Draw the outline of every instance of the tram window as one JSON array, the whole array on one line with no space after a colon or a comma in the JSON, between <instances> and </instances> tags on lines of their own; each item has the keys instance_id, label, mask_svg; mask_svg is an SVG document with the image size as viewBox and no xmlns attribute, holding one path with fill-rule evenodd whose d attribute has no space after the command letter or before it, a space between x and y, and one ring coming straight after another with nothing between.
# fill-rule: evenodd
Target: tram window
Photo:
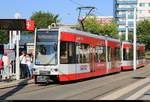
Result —
<instances>
[{"instance_id":1,"label":"tram window","mask_svg":"<svg viewBox=\"0 0 150 102\"><path fill-rule=\"evenodd\" d=\"M71 42L64 42L62 41L60 45L60 63L63 64L72 64L76 62L76 60L75 62L76 58L75 55L76 57L75 49L75 43Z\"/></svg>"},{"instance_id":2,"label":"tram window","mask_svg":"<svg viewBox=\"0 0 150 102\"><path fill-rule=\"evenodd\" d=\"M137 58L139 59L143 59L144 57L144 52L140 50L138 50L137 53Z\"/></svg>"},{"instance_id":3,"label":"tram window","mask_svg":"<svg viewBox=\"0 0 150 102\"><path fill-rule=\"evenodd\" d=\"M108 48L107 54L108 52L107 56L108 54L108 61L111 61L111 53L112 55L111 51L112 53L112 49L113 48L109 47Z\"/></svg>"},{"instance_id":4,"label":"tram window","mask_svg":"<svg viewBox=\"0 0 150 102\"><path fill-rule=\"evenodd\" d=\"M68 51L67 50L68 46L67 42L61 42L60 47L60 63L63 64L67 64L68 62Z\"/></svg>"},{"instance_id":5,"label":"tram window","mask_svg":"<svg viewBox=\"0 0 150 102\"><path fill-rule=\"evenodd\" d=\"M115 55L114 53L115 57L115 60L121 60L120 53L120 48L115 48Z\"/></svg>"},{"instance_id":6,"label":"tram window","mask_svg":"<svg viewBox=\"0 0 150 102\"><path fill-rule=\"evenodd\" d=\"M144 51L140 51L140 53L141 59L144 59Z\"/></svg>"},{"instance_id":7,"label":"tram window","mask_svg":"<svg viewBox=\"0 0 150 102\"><path fill-rule=\"evenodd\" d=\"M95 56L96 54L95 58L95 62L98 62L96 63L101 62L107 61L106 60L105 55L106 57L105 52L105 47L103 46L96 46L95 50L96 48L96 51Z\"/></svg>"},{"instance_id":8,"label":"tram window","mask_svg":"<svg viewBox=\"0 0 150 102\"><path fill-rule=\"evenodd\" d=\"M141 57L141 52L139 50L138 53L139 51L138 55L138 59L141 59L142 55Z\"/></svg>"},{"instance_id":9,"label":"tram window","mask_svg":"<svg viewBox=\"0 0 150 102\"><path fill-rule=\"evenodd\" d=\"M90 46L88 44L78 43L77 42L76 49L76 53L77 63L89 63L89 50Z\"/></svg>"},{"instance_id":10,"label":"tram window","mask_svg":"<svg viewBox=\"0 0 150 102\"><path fill-rule=\"evenodd\" d=\"M129 60L133 60L133 50L131 48L129 51Z\"/></svg>"},{"instance_id":11,"label":"tram window","mask_svg":"<svg viewBox=\"0 0 150 102\"><path fill-rule=\"evenodd\" d=\"M137 59L140 59L140 51L138 50L136 55Z\"/></svg>"},{"instance_id":12,"label":"tram window","mask_svg":"<svg viewBox=\"0 0 150 102\"><path fill-rule=\"evenodd\" d=\"M126 60L132 60L133 58L133 50L131 49L123 49L123 59Z\"/></svg>"},{"instance_id":13,"label":"tram window","mask_svg":"<svg viewBox=\"0 0 150 102\"><path fill-rule=\"evenodd\" d=\"M115 48L111 48L111 61L114 61L115 59Z\"/></svg>"},{"instance_id":14,"label":"tram window","mask_svg":"<svg viewBox=\"0 0 150 102\"><path fill-rule=\"evenodd\" d=\"M126 60L127 60L127 54L126 49L123 49L123 59Z\"/></svg>"},{"instance_id":15,"label":"tram window","mask_svg":"<svg viewBox=\"0 0 150 102\"><path fill-rule=\"evenodd\" d=\"M76 53L75 50L76 52L75 43L73 42L68 42L68 62L69 64L73 64L76 63Z\"/></svg>"}]
</instances>

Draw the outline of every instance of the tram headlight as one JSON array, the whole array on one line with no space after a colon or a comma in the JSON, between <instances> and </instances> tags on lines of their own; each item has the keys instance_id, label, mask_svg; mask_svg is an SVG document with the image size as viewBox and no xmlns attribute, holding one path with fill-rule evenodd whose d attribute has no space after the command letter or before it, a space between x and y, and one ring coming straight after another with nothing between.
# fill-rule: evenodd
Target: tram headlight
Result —
<instances>
[{"instance_id":1,"label":"tram headlight","mask_svg":"<svg viewBox=\"0 0 150 102\"><path fill-rule=\"evenodd\" d=\"M57 70L59 69L54 69L55 72L59 71Z\"/></svg>"},{"instance_id":2,"label":"tram headlight","mask_svg":"<svg viewBox=\"0 0 150 102\"><path fill-rule=\"evenodd\" d=\"M33 74L38 74L38 73L34 67L32 70Z\"/></svg>"},{"instance_id":3,"label":"tram headlight","mask_svg":"<svg viewBox=\"0 0 150 102\"><path fill-rule=\"evenodd\" d=\"M51 69L52 72L57 72L58 70L56 67L55 69Z\"/></svg>"},{"instance_id":4,"label":"tram headlight","mask_svg":"<svg viewBox=\"0 0 150 102\"><path fill-rule=\"evenodd\" d=\"M34 72L37 70L34 68L31 70Z\"/></svg>"}]
</instances>

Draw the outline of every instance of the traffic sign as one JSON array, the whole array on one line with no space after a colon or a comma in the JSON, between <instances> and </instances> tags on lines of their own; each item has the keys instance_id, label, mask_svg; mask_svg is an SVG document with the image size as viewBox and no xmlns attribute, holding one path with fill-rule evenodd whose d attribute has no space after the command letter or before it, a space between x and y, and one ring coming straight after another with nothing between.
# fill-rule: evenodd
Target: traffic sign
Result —
<instances>
[{"instance_id":1,"label":"traffic sign","mask_svg":"<svg viewBox=\"0 0 150 102\"><path fill-rule=\"evenodd\" d=\"M35 27L35 24L33 20L26 20L26 30L33 31L34 31Z\"/></svg>"}]
</instances>

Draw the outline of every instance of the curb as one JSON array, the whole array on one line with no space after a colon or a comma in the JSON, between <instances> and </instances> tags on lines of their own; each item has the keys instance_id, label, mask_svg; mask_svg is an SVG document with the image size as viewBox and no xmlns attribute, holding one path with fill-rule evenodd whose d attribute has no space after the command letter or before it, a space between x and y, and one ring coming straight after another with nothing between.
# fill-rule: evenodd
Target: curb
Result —
<instances>
[{"instance_id":1,"label":"curb","mask_svg":"<svg viewBox=\"0 0 150 102\"><path fill-rule=\"evenodd\" d=\"M12 82L8 83L10 82L6 83L8 82L4 83L0 83L0 89L3 89L17 86L25 85L34 83L34 80L32 79L30 80L26 79L24 80ZM27 82L26 83L26 81L27 81Z\"/></svg>"}]
</instances>

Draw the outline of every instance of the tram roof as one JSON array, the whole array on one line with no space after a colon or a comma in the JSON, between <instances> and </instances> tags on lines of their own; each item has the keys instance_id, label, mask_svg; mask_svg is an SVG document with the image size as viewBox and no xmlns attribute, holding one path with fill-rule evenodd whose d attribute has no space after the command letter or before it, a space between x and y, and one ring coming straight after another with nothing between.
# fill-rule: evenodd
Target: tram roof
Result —
<instances>
[{"instance_id":1,"label":"tram roof","mask_svg":"<svg viewBox=\"0 0 150 102\"><path fill-rule=\"evenodd\" d=\"M123 44L132 44L133 46L133 42L126 41L122 41ZM145 44L137 42L137 46L145 46Z\"/></svg>"},{"instance_id":2,"label":"tram roof","mask_svg":"<svg viewBox=\"0 0 150 102\"><path fill-rule=\"evenodd\" d=\"M132 42L126 41L122 41L123 44L134 44Z\"/></svg>"},{"instance_id":3,"label":"tram roof","mask_svg":"<svg viewBox=\"0 0 150 102\"><path fill-rule=\"evenodd\" d=\"M85 36L94 37L92 38L97 38L105 40L108 39L106 40L111 41L120 42L120 40L112 38L108 36L104 36L90 33L91 32L87 32L75 29L72 29L68 27L58 27L54 28L49 29L52 31L59 31L57 30L67 32L74 34L77 34ZM38 31L41 31L50 30L47 28L45 29L38 29Z\"/></svg>"},{"instance_id":4,"label":"tram roof","mask_svg":"<svg viewBox=\"0 0 150 102\"><path fill-rule=\"evenodd\" d=\"M105 36L93 34L89 32L82 31L74 29L64 27L60 27L60 31L63 31L75 34L84 35L82 36L87 36L95 38L97 38L101 39L106 40L106 39L110 41L120 42L120 40L112 38L108 36Z\"/></svg>"}]
</instances>

